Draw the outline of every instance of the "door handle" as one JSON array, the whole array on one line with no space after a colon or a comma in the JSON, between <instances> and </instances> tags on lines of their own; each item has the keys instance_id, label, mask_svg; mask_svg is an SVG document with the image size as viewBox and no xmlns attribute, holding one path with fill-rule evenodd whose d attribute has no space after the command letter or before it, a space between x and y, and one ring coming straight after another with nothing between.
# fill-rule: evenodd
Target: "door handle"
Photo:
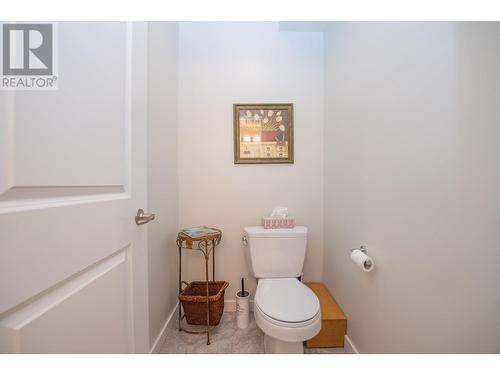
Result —
<instances>
[{"instance_id":1,"label":"door handle","mask_svg":"<svg viewBox=\"0 0 500 375\"><path fill-rule=\"evenodd\" d=\"M147 223L155 219L155 214L146 214L143 209L139 209L135 217L135 221L137 225L142 225Z\"/></svg>"}]
</instances>

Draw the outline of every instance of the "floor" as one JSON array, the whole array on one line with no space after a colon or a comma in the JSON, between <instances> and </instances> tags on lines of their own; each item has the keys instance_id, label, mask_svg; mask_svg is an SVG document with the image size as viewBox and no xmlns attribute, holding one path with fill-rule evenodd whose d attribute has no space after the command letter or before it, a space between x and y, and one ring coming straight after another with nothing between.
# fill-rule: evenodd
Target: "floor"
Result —
<instances>
[{"instance_id":1,"label":"floor","mask_svg":"<svg viewBox=\"0 0 500 375\"><path fill-rule=\"evenodd\" d=\"M223 314L220 324L212 332L212 336L211 345L206 345L206 335L194 335L178 331L178 322L177 318L169 326L168 331L162 344L159 353L170 354L264 354L264 336L262 331L258 328L252 315L250 324L248 328L243 330L237 328L234 312ZM305 348L305 354L345 354L344 348L318 349L311 349Z\"/></svg>"}]
</instances>

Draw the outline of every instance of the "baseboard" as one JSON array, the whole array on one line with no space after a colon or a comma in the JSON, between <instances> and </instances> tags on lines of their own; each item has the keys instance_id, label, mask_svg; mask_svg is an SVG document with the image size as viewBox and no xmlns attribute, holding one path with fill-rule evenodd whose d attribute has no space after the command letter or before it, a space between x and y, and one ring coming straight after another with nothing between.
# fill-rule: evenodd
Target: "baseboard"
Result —
<instances>
[{"instance_id":1,"label":"baseboard","mask_svg":"<svg viewBox=\"0 0 500 375\"><path fill-rule=\"evenodd\" d=\"M224 311L227 312L235 312L236 310L236 300L224 300ZM252 300L251 299L249 304L250 306L250 311L253 311L254 309L254 301Z\"/></svg>"},{"instance_id":2,"label":"baseboard","mask_svg":"<svg viewBox=\"0 0 500 375\"><path fill-rule=\"evenodd\" d=\"M150 354L158 354L164 341L166 337L168 331L170 327L174 322L173 318L175 313L176 313L179 306L179 302L177 302L169 316L166 321L160 332L152 346L150 352Z\"/></svg>"},{"instance_id":3,"label":"baseboard","mask_svg":"<svg viewBox=\"0 0 500 375\"><path fill-rule=\"evenodd\" d=\"M345 341L344 345L345 353L348 354L360 354L356 347L348 335L345 335Z\"/></svg>"}]
</instances>

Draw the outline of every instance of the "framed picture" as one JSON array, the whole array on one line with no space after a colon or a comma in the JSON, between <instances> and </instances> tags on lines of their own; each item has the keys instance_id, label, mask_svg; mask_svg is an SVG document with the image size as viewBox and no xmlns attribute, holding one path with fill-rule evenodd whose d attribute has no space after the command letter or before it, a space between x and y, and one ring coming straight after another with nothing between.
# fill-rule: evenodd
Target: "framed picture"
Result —
<instances>
[{"instance_id":1,"label":"framed picture","mask_svg":"<svg viewBox=\"0 0 500 375\"><path fill-rule=\"evenodd\" d=\"M285 163L293 163L293 104L233 104L234 122L234 164L240 164Z\"/></svg>"}]
</instances>

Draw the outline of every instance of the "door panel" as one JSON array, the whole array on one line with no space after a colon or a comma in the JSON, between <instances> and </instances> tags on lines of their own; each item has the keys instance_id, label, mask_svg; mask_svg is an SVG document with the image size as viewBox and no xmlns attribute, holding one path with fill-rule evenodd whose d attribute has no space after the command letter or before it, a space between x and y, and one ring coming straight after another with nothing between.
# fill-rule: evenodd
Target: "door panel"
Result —
<instances>
[{"instance_id":1,"label":"door panel","mask_svg":"<svg viewBox=\"0 0 500 375\"><path fill-rule=\"evenodd\" d=\"M125 94L127 82L125 78L131 62L127 53L126 24L117 22L87 23L66 22L58 24L59 46L59 90L39 92L15 92L15 130L12 134L15 147L13 160L14 186L94 186L125 185L125 139L127 128L126 117L129 109Z\"/></svg>"},{"instance_id":2,"label":"door panel","mask_svg":"<svg viewBox=\"0 0 500 375\"><path fill-rule=\"evenodd\" d=\"M13 118L14 104L14 96L12 91L0 92L0 168L0 194L6 192L13 184L13 172L12 168L14 148L13 141L14 138L13 133L13 126L14 122Z\"/></svg>"},{"instance_id":3,"label":"door panel","mask_svg":"<svg viewBox=\"0 0 500 375\"><path fill-rule=\"evenodd\" d=\"M9 345L0 349L1 352L48 353L63 353L68 352L89 353L130 352L133 347L129 314L131 289L121 287L128 284L129 277L128 249L124 249L105 260L82 271L75 276L63 281L41 294L24 303L22 307L5 316L0 322ZM107 308L88 308L97 305ZM78 322L73 320L78 316ZM107 334L101 335L104 330Z\"/></svg>"},{"instance_id":4,"label":"door panel","mask_svg":"<svg viewBox=\"0 0 500 375\"><path fill-rule=\"evenodd\" d=\"M49 288L53 285L96 263L133 242L133 238L129 232L131 225L126 221L133 218L121 201L129 199L125 198L114 201L106 201L90 203L75 203L62 207L58 205L48 208L40 208L17 212L6 212L0 216L1 232L10 234L2 238L2 250L0 254L0 262L2 269L0 276L0 311L3 311Z\"/></svg>"},{"instance_id":5,"label":"door panel","mask_svg":"<svg viewBox=\"0 0 500 375\"><path fill-rule=\"evenodd\" d=\"M138 208L146 208L146 126L147 26L142 23L119 23L115 22L79 23L58 23L59 47L59 90L0 92L0 146L7 146L0 154L0 352L54 352L58 353L103 352L144 352L148 350L146 226L135 226L134 217Z\"/></svg>"}]
</instances>

